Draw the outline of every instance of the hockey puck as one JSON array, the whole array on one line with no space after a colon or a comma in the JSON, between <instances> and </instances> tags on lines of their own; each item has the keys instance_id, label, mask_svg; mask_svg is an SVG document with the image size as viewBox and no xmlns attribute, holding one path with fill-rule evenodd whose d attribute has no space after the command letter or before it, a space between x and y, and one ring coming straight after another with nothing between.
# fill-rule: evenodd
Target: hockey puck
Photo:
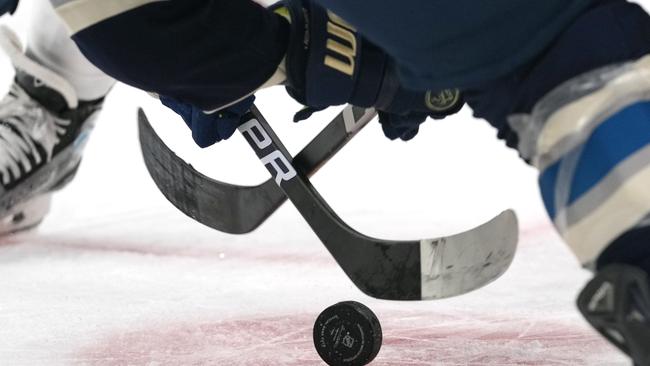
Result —
<instances>
[{"instance_id":1,"label":"hockey puck","mask_svg":"<svg viewBox=\"0 0 650 366\"><path fill-rule=\"evenodd\" d=\"M329 366L363 366L371 362L379 352L382 341L382 331L379 321L374 313L367 307L360 303L352 301L338 303L327 308L320 314L315 323L313 331L314 344L319 355Z\"/></svg>"}]
</instances>

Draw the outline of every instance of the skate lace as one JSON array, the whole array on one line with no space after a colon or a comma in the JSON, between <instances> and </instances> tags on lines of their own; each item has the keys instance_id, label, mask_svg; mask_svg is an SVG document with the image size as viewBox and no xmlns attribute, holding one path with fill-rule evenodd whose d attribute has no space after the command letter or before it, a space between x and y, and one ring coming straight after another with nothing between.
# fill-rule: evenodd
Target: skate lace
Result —
<instances>
[{"instance_id":1,"label":"skate lace","mask_svg":"<svg viewBox=\"0 0 650 366\"><path fill-rule=\"evenodd\" d=\"M9 92L0 102L0 173L3 186L9 184L12 179L17 179L33 170L35 166L39 166L43 161L47 162L52 159L55 146L60 142L60 138L66 131L71 121L57 118L46 110L36 102L17 84L13 84Z\"/></svg>"}]
</instances>

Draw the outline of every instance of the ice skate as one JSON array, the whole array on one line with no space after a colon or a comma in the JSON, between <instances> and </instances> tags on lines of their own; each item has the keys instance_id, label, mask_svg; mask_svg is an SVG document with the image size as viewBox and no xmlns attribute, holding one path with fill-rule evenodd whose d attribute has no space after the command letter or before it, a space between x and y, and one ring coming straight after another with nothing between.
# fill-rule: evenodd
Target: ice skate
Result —
<instances>
[{"instance_id":1,"label":"ice skate","mask_svg":"<svg viewBox=\"0 0 650 366\"><path fill-rule=\"evenodd\" d=\"M16 68L16 75L8 93L0 102L0 235L27 229L39 224L48 211L52 192L65 186L74 176L79 165L86 139L93 126L94 117L101 108L103 99L87 102L78 100L73 88L65 79L37 63L24 54L21 45L13 33L5 27L0 32L0 44Z\"/></svg>"},{"instance_id":2,"label":"ice skate","mask_svg":"<svg viewBox=\"0 0 650 366\"><path fill-rule=\"evenodd\" d=\"M634 360L636 366L650 366L650 352L648 348L650 344L650 285L647 274L638 267L623 265L610 265L597 273L580 294L578 300L578 307L589 323L614 345L627 354Z\"/></svg>"}]
</instances>

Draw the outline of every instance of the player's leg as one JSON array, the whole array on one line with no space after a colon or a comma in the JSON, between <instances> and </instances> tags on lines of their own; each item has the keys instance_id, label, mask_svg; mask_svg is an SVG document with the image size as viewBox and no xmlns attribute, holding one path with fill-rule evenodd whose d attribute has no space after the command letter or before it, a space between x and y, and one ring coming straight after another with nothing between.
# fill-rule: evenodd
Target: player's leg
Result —
<instances>
[{"instance_id":1,"label":"player's leg","mask_svg":"<svg viewBox=\"0 0 650 366\"><path fill-rule=\"evenodd\" d=\"M73 178L80 162L83 146L93 124L93 118L101 108L103 97L108 93L114 82L88 62L69 38L63 24L57 17L48 1L39 0L35 7L28 40L29 48L24 53L17 38L7 29L2 30L0 37L4 51L9 55L16 69L16 75L8 93L0 103L0 235L38 225L48 211L52 191L59 189Z\"/></svg>"},{"instance_id":2,"label":"player's leg","mask_svg":"<svg viewBox=\"0 0 650 366\"><path fill-rule=\"evenodd\" d=\"M287 47L289 34L289 24L281 17L269 11L258 3L248 0L176 0L168 1L146 0L115 1L93 0L83 1L65 0L51 0L75 40L86 57L108 75L134 87L188 103L205 111L213 111L243 99L264 84L274 85L282 81L275 78Z\"/></svg>"},{"instance_id":3,"label":"player's leg","mask_svg":"<svg viewBox=\"0 0 650 366\"><path fill-rule=\"evenodd\" d=\"M97 68L84 57L75 43L70 39L68 31L48 0L31 0L34 4L30 17L30 24L27 36L27 50L28 56L47 68L55 72L67 80L74 88L78 98L82 100L93 100L103 98L113 86L116 81Z\"/></svg>"},{"instance_id":4,"label":"player's leg","mask_svg":"<svg viewBox=\"0 0 650 366\"><path fill-rule=\"evenodd\" d=\"M641 365L650 365L650 354L647 349L650 332L650 219L650 75L650 18L640 7L620 0L598 2L574 22L537 60L509 76L467 94L468 102L478 114L499 128L501 136L519 149L521 155L540 170L539 182L545 206L557 229L584 265L595 271L595 277L583 292L579 300L580 309L596 329Z\"/></svg>"}]
</instances>

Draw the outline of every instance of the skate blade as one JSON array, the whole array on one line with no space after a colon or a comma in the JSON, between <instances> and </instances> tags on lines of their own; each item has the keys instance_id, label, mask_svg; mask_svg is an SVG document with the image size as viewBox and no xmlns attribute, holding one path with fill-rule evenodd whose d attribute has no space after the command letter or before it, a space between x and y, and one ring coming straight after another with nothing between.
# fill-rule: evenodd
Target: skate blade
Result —
<instances>
[{"instance_id":1,"label":"skate blade","mask_svg":"<svg viewBox=\"0 0 650 366\"><path fill-rule=\"evenodd\" d=\"M11 209L9 213L0 219L0 236L3 236L31 229L39 225L45 216L49 211L51 203L51 194L45 194L34 198Z\"/></svg>"}]
</instances>

